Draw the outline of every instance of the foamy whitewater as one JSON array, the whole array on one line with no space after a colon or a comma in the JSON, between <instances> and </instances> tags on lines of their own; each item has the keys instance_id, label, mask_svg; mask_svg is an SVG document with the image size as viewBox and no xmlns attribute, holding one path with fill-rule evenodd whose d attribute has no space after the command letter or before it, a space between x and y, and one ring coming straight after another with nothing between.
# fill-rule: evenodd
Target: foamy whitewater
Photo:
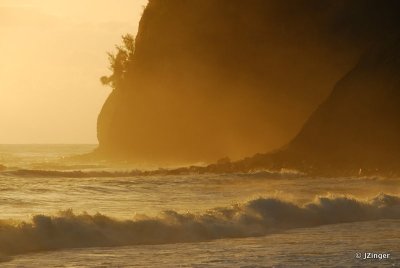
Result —
<instances>
[{"instance_id":1,"label":"foamy whitewater","mask_svg":"<svg viewBox=\"0 0 400 268\"><path fill-rule=\"evenodd\" d=\"M68 160L68 156L85 153L93 150L94 146L88 145L0 145L0 163L8 168L0 172L0 267L367 267L400 267L400 184L397 178L366 177L348 178L313 178L291 171L284 171L277 173L263 171L245 174L142 176L136 175L127 168L111 167L104 163L81 164ZM363 258L369 253L390 254L388 258Z\"/></svg>"}]
</instances>

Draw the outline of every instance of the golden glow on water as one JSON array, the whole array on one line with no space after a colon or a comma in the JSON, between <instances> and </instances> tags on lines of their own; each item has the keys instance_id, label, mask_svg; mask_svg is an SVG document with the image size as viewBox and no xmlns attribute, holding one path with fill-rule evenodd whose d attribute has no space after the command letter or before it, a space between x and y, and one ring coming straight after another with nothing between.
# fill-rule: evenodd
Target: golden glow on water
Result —
<instances>
[{"instance_id":1,"label":"golden glow on water","mask_svg":"<svg viewBox=\"0 0 400 268\"><path fill-rule=\"evenodd\" d=\"M0 57L2 61L0 68L0 129L0 143L96 143L96 119L102 105L110 91L99 83L99 77L107 72L107 58L106 51L111 50L119 41L122 34L136 32L140 15L148 0L121 0L115 1L95 0L0 0Z\"/></svg>"},{"instance_id":2,"label":"golden glow on water","mask_svg":"<svg viewBox=\"0 0 400 268\"><path fill-rule=\"evenodd\" d=\"M377 177L337 178L321 178L309 177L293 171L275 172L262 171L251 173L133 176L117 176L114 169L102 165L92 166L59 157L91 151L94 145L0 145L0 159L9 169L0 172L0 241L8 241L0 244L0 262L9 265L52 267L64 263L74 266L82 265L97 266L111 264L123 267L132 263L157 267L161 265L147 263L147 258L138 259L137 251L144 256L151 256L156 252L166 252L165 256L153 257L155 262L172 263L180 258L186 263L211 263L221 261L225 268L228 261L234 266L256 262L291 265L301 258L284 253L303 254L319 268L324 260L312 257L333 254L329 259L330 263L354 264L354 258L343 259L343 254L354 248L354 240L372 232L363 241L369 248L360 250L381 250L383 244L393 251L398 250L398 241L383 239L376 243L377 230L388 238L397 237L394 233L399 223L399 180ZM65 250L71 248L81 249L32 254L37 251ZM189 242L180 247L173 243ZM40 168L49 169L56 166L58 170L40 170ZM208 244L200 242L221 239ZM102 175L97 176L95 171L103 171ZM102 249L92 247L112 247ZM70 172L79 168L77 173Z\"/></svg>"},{"instance_id":3,"label":"golden glow on water","mask_svg":"<svg viewBox=\"0 0 400 268\"><path fill-rule=\"evenodd\" d=\"M202 6L205 0L153 0L145 11L136 44L130 34L123 37L125 48L117 46L117 54L107 54L125 33L135 34L146 0L0 0L0 183L0 265L30 267L91 266L95 267L132 266L176 267L177 260L184 266L240 267L258 265L293 267L299 264L313 267L360 265L353 252L400 252L400 183L396 173L382 173L375 162L390 170L398 164L395 156L387 166L385 157L397 154L398 140L395 134L400 128L392 116L398 112L394 97L385 113L379 114L368 110L385 106L384 93L375 93L374 89L392 69L382 68L382 77L369 74L369 63L362 60L353 71L336 85L332 94L309 120L318 122L308 128L308 122L292 143L274 154L260 154L242 161L235 160L285 145L312 111L311 103L319 103L361 52L356 47L370 39L345 42L347 34L361 32L351 27L343 36L329 33L319 36L319 32L347 25L324 19L337 16L329 10L315 16L314 4L306 8L306 18L302 15L291 38L291 18L298 15L292 6L283 17L270 6L257 16L240 1L240 8L234 11L229 1L216 1ZM375 128L368 121L385 122L390 119L376 135L361 134ZM388 136L393 140L387 145L367 146ZM317 176L320 165L335 177ZM158 169L153 172L134 169L152 165ZM357 137L366 139L352 148L348 147ZM169 170L160 167L164 165L189 165ZM393 254L394 258L384 264L399 263L400 255ZM367 85L371 75L371 94L362 92ZM188 166L193 163L216 163L205 167ZM358 86L358 75L368 77ZM376 96L379 106L369 105ZM397 72L398 62L393 61L393 70ZM387 174L391 177L373 176L369 174ZM329 137L313 144L317 137ZM319 122L339 122L331 126ZM308 99L318 88L324 89ZM99 79L114 90L102 86ZM328 107L326 115L317 116ZM100 146L97 148L96 127ZM344 149L335 151L336 144Z\"/></svg>"}]
</instances>

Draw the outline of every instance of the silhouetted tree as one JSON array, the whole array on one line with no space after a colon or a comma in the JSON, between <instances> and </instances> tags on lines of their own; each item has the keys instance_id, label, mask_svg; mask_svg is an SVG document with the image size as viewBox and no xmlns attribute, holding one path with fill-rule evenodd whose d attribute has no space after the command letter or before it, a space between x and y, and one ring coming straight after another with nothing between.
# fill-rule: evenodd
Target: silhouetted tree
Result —
<instances>
[{"instance_id":1,"label":"silhouetted tree","mask_svg":"<svg viewBox=\"0 0 400 268\"><path fill-rule=\"evenodd\" d=\"M110 52L107 52L110 65L109 68L113 73L109 76L103 76L99 79L103 85L109 85L113 89L117 88L118 86L124 78L126 72L130 62L133 60L134 48L135 50L134 38L131 34L127 34L122 36L123 45L117 45L116 48L117 50L115 54Z\"/></svg>"}]
</instances>

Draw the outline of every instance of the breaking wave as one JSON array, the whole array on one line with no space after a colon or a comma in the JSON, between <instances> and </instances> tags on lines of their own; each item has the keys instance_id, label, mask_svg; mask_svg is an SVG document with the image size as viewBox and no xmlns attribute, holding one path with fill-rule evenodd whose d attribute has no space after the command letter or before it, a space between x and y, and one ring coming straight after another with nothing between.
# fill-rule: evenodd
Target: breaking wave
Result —
<instances>
[{"instance_id":1,"label":"breaking wave","mask_svg":"<svg viewBox=\"0 0 400 268\"><path fill-rule=\"evenodd\" d=\"M293 228L310 227L328 224L332 224L383 219L400 219L400 197L393 195L381 194L369 200L361 200L346 196L332 197L318 197L312 202L301 206L297 204L274 198L259 198L240 205L212 209L201 214L183 213L172 211L166 211L157 217L139 216L132 220L122 221L100 214L90 215L86 213L75 214L70 210L64 211L55 216L37 215L33 217L31 222L23 222L16 224L5 222L0 222L0 256L7 256L45 250L52 250L81 247L107 247L148 244L157 244L187 242L197 242L223 238L238 238L260 236Z\"/></svg>"}]
</instances>

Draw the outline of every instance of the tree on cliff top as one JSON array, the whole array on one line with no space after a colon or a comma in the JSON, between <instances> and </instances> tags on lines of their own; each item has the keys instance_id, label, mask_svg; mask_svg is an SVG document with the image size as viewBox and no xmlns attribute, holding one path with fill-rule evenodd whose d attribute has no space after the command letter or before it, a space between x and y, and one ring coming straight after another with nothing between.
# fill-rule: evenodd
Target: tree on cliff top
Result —
<instances>
[{"instance_id":1,"label":"tree on cliff top","mask_svg":"<svg viewBox=\"0 0 400 268\"><path fill-rule=\"evenodd\" d=\"M99 79L103 85L109 85L112 89L116 89L123 80L129 64L133 59L134 49L135 49L134 38L132 34L127 34L122 36L122 45L117 45L116 48L117 50L115 54L110 52L107 52L110 65L108 70L112 71L112 74L108 76L103 76Z\"/></svg>"}]
</instances>

